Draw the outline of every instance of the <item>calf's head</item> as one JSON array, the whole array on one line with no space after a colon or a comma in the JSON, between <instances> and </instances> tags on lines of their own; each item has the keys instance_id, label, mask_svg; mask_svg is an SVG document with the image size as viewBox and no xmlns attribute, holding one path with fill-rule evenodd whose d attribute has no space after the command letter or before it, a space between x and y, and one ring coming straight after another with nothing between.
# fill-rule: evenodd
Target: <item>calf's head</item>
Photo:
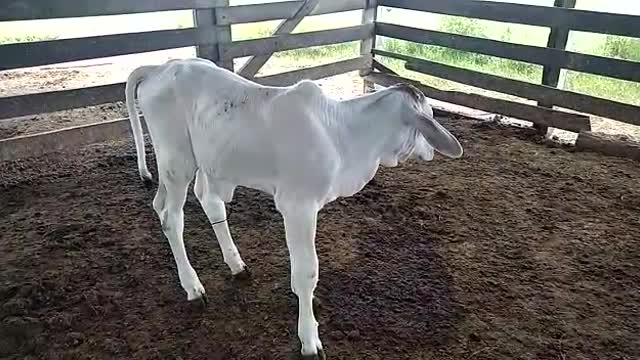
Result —
<instances>
[{"instance_id":1,"label":"calf's head","mask_svg":"<svg viewBox=\"0 0 640 360\"><path fill-rule=\"evenodd\" d=\"M393 96L385 96L386 100L383 105L385 115L391 118L384 119L400 129L389 136L388 151L381 157L381 166L395 166L399 163L411 158L421 159L427 161L432 159L435 151L449 158L458 158L462 156L463 149L456 137L435 120L432 109L423 93L416 87L406 84L391 86L384 91Z\"/></svg>"}]
</instances>

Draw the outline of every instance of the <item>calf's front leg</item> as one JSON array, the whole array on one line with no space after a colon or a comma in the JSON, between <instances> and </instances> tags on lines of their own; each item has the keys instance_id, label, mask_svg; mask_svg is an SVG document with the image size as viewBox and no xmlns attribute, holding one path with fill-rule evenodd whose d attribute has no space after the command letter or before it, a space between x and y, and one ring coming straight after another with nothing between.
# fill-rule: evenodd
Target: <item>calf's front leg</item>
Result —
<instances>
[{"instance_id":1,"label":"calf's front leg","mask_svg":"<svg viewBox=\"0 0 640 360\"><path fill-rule=\"evenodd\" d=\"M298 296L298 334L302 347L301 352L304 359L322 360L326 359L318 333L318 324L313 313L313 294L318 281L318 261L315 244L315 239L318 207L311 204L279 204L278 207L283 216L286 236L286 240L290 255L291 277L291 283L292 291Z\"/></svg>"}]
</instances>

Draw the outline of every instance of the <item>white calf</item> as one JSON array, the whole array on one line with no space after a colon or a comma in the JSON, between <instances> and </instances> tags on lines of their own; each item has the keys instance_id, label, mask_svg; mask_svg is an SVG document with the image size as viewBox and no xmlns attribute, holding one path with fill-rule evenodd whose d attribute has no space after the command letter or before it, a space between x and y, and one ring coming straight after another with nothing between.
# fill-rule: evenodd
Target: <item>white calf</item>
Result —
<instances>
[{"instance_id":1,"label":"white calf","mask_svg":"<svg viewBox=\"0 0 640 360\"><path fill-rule=\"evenodd\" d=\"M290 87L267 87L249 81L204 59L171 60L163 65L142 67L133 71L127 82L127 104L136 145L140 176L147 181L152 178L145 161L144 139L134 101L136 95L153 143L158 167L159 186L153 205L172 250L181 283L189 300L202 298L205 291L186 254L183 239L183 209L188 187L195 175L194 191L212 224L226 263L235 276L247 270L230 235L226 221L225 202L231 202L235 187L243 186L261 190L273 196L277 208L283 216L291 265L291 286L299 301L298 332L304 357L325 358L312 307L313 293L318 280L318 261L315 245L317 212L337 197L348 197L358 192L372 179L380 165L393 166L413 156L428 161L433 158L433 149L451 158L461 157L463 150L456 138L434 120L432 110L421 93L415 87L400 85L345 101L330 99L314 82L302 81Z\"/></svg>"}]
</instances>

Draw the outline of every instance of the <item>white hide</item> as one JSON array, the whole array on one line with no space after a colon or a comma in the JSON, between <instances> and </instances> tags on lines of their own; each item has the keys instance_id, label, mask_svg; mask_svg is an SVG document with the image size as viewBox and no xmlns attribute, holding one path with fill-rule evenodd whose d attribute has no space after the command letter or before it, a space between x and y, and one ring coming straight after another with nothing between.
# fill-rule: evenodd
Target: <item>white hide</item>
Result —
<instances>
[{"instance_id":1,"label":"white hide","mask_svg":"<svg viewBox=\"0 0 640 360\"><path fill-rule=\"evenodd\" d=\"M134 101L136 96L153 142L158 166L158 192L153 203L175 258L180 280L189 300L201 298L205 291L189 261L183 243L183 207L188 187L195 175L194 190L212 224L225 260L233 274L239 274L246 268L232 239L226 221L225 202L231 201L236 185L261 190L273 196L277 208L283 215L290 257L292 290L299 298L298 330L303 356L324 357L312 308L313 293L318 280L318 261L315 248L316 217L318 211L331 201L357 193L373 178L379 166L394 166L411 157L432 160L434 150L453 158L462 156L462 148L456 139L433 119L433 112L422 95L413 86L397 86L345 101L328 98L314 82L303 81L288 87L269 87L256 84L203 59L171 60L164 65L140 67L132 72L127 83L127 103L137 150L139 171L143 180L152 178L146 166L142 132Z\"/></svg>"}]
</instances>

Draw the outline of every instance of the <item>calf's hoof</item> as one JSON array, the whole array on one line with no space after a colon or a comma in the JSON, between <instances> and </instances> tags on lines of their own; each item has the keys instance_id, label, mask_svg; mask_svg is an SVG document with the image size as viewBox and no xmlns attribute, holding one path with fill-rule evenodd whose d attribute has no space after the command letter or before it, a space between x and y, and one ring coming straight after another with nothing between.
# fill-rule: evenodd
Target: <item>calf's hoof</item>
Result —
<instances>
[{"instance_id":1,"label":"calf's hoof","mask_svg":"<svg viewBox=\"0 0 640 360\"><path fill-rule=\"evenodd\" d=\"M199 297L191 300L189 300L189 302L194 308L202 310L206 309L208 304L208 299L206 295L207 294L203 294Z\"/></svg>"},{"instance_id":2,"label":"calf's hoof","mask_svg":"<svg viewBox=\"0 0 640 360\"><path fill-rule=\"evenodd\" d=\"M252 275L248 267L245 266L243 270L236 274L233 274L232 276L234 280L242 282L247 282L251 280L252 279Z\"/></svg>"},{"instance_id":3,"label":"calf's hoof","mask_svg":"<svg viewBox=\"0 0 640 360\"><path fill-rule=\"evenodd\" d=\"M326 360L326 355L323 349L318 349L318 350L317 354L307 355L302 355L302 360Z\"/></svg>"},{"instance_id":4,"label":"calf's hoof","mask_svg":"<svg viewBox=\"0 0 640 360\"><path fill-rule=\"evenodd\" d=\"M142 180L143 184L146 189L151 189L155 183L151 174L152 173L147 172L146 173L140 174L140 179Z\"/></svg>"}]
</instances>

